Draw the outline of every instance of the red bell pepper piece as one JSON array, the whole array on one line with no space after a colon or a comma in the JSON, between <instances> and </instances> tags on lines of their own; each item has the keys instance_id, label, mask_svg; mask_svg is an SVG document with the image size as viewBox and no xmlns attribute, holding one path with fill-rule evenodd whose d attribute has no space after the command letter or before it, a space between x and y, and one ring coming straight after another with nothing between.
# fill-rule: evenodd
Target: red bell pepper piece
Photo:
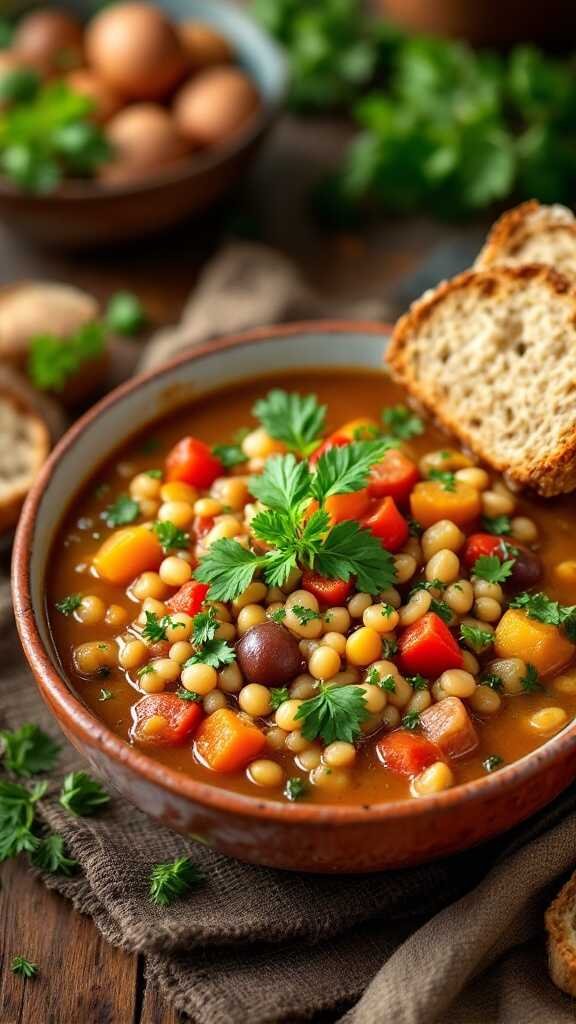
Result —
<instances>
[{"instance_id":1,"label":"red bell pepper piece","mask_svg":"<svg viewBox=\"0 0 576 1024\"><path fill-rule=\"evenodd\" d=\"M406 520L399 512L393 497L385 497L374 512L364 520L363 524L372 534L380 539L384 548L391 552L397 552L405 543L409 535L409 527Z\"/></svg>"},{"instance_id":2,"label":"red bell pepper piece","mask_svg":"<svg viewBox=\"0 0 576 1024\"><path fill-rule=\"evenodd\" d=\"M142 742L165 746L175 746L183 744L189 737L195 733L204 716L202 705L195 701L187 701L172 693L163 693L148 696L137 702L133 709L134 724L132 732L135 739ZM160 716L166 720L166 725L156 733L148 735L143 730L144 724L154 716Z\"/></svg>"},{"instance_id":3,"label":"red bell pepper piece","mask_svg":"<svg viewBox=\"0 0 576 1024\"><path fill-rule=\"evenodd\" d=\"M441 753L435 745L423 736L401 729L385 735L376 745L378 757L385 767L399 775L413 777L419 774L432 764L444 758Z\"/></svg>"},{"instance_id":4,"label":"red bell pepper piece","mask_svg":"<svg viewBox=\"0 0 576 1024\"><path fill-rule=\"evenodd\" d=\"M466 542L463 553L463 561L467 568L471 569L479 557L496 555L502 561L505 557L504 548L502 544L502 538L491 534L478 532L470 535Z\"/></svg>"},{"instance_id":5,"label":"red bell pepper piece","mask_svg":"<svg viewBox=\"0 0 576 1024\"><path fill-rule=\"evenodd\" d=\"M191 580L181 586L177 592L165 602L167 607L173 612L183 612L191 616L196 615L200 610L206 598L209 589L209 585L195 580Z\"/></svg>"},{"instance_id":6,"label":"red bell pepper piece","mask_svg":"<svg viewBox=\"0 0 576 1024\"><path fill-rule=\"evenodd\" d=\"M320 604L327 606L339 606L343 604L350 595L353 589L353 581L350 580L346 582L338 579L330 579L323 576L310 570L305 570L303 574L301 584L303 588L311 593L316 597Z\"/></svg>"},{"instance_id":7,"label":"red bell pepper piece","mask_svg":"<svg viewBox=\"0 0 576 1024\"><path fill-rule=\"evenodd\" d=\"M336 431L329 435L312 454L309 459L309 463L312 465L327 451L334 447L344 446L358 440L372 439L378 431L378 425L375 420L368 417L360 417L346 422Z\"/></svg>"},{"instance_id":8,"label":"red bell pepper piece","mask_svg":"<svg viewBox=\"0 0 576 1024\"><path fill-rule=\"evenodd\" d=\"M368 485L368 489L371 496L379 498L390 496L399 504L406 503L413 488L420 478L419 470L415 463L399 449L390 449L384 456L382 461L372 468Z\"/></svg>"},{"instance_id":9,"label":"red bell pepper piece","mask_svg":"<svg viewBox=\"0 0 576 1024\"><path fill-rule=\"evenodd\" d=\"M445 670L463 667L463 655L455 639L442 619L433 612L429 612L402 631L398 638L399 666L402 672L409 676L420 674L427 678L438 678Z\"/></svg>"},{"instance_id":10,"label":"red bell pepper piece","mask_svg":"<svg viewBox=\"0 0 576 1024\"><path fill-rule=\"evenodd\" d=\"M209 488L216 478L224 474L224 467L220 460L213 455L210 447L200 440L190 436L182 438L171 450L166 459L166 481L183 481L194 487L203 488Z\"/></svg>"}]
</instances>

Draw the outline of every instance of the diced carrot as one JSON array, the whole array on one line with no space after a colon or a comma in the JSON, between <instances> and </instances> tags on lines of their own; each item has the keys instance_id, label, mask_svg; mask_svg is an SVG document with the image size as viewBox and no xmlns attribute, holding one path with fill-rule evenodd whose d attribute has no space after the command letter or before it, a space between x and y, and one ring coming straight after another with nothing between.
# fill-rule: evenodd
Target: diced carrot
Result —
<instances>
[{"instance_id":1,"label":"diced carrot","mask_svg":"<svg viewBox=\"0 0 576 1024\"><path fill-rule=\"evenodd\" d=\"M402 672L410 676L420 674L427 678L436 678L448 669L462 668L463 664L462 652L447 626L439 616L432 612L428 612L414 623L403 630L398 637L399 663Z\"/></svg>"},{"instance_id":2,"label":"diced carrot","mask_svg":"<svg viewBox=\"0 0 576 1024\"><path fill-rule=\"evenodd\" d=\"M478 747L478 737L474 726L462 701L456 697L447 697L427 708L420 716L420 726L425 736L438 747L445 757L456 759L464 756Z\"/></svg>"},{"instance_id":3,"label":"diced carrot","mask_svg":"<svg viewBox=\"0 0 576 1024\"><path fill-rule=\"evenodd\" d=\"M372 468L368 485L369 492L372 496L380 498L391 496L399 505L407 502L413 488L420 478L419 470L415 463L399 449L391 449L384 456L382 461Z\"/></svg>"},{"instance_id":4,"label":"diced carrot","mask_svg":"<svg viewBox=\"0 0 576 1024\"><path fill-rule=\"evenodd\" d=\"M133 737L140 742L152 743L156 745L171 746L181 745L195 732L203 717L203 711L201 703L184 700L175 694L163 693L148 696L137 702L132 709L134 721L132 732Z\"/></svg>"},{"instance_id":5,"label":"diced carrot","mask_svg":"<svg viewBox=\"0 0 576 1024\"><path fill-rule=\"evenodd\" d=\"M191 580L181 586L177 592L169 599L165 602L168 608L174 612L184 612L191 616L196 615L200 610L209 590L209 585L193 580Z\"/></svg>"},{"instance_id":6,"label":"diced carrot","mask_svg":"<svg viewBox=\"0 0 576 1024\"><path fill-rule=\"evenodd\" d=\"M221 708L205 719L198 732L195 743L195 751L200 760L214 771L221 772L232 772L241 769L262 750L266 742L263 732L254 725L241 718L233 710Z\"/></svg>"},{"instance_id":7,"label":"diced carrot","mask_svg":"<svg viewBox=\"0 0 576 1024\"><path fill-rule=\"evenodd\" d=\"M213 455L210 447L198 439L190 436L182 438L171 450L166 459L166 478L168 482L175 481L183 481L195 487L202 488L209 488L216 478L224 473L224 468L220 460Z\"/></svg>"},{"instance_id":8,"label":"diced carrot","mask_svg":"<svg viewBox=\"0 0 576 1024\"><path fill-rule=\"evenodd\" d=\"M371 504L367 489L363 489L355 492L338 495L333 495L327 498L325 503L325 507L330 517L332 524L336 524L345 520L360 520L367 512Z\"/></svg>"},{"instance_id":9,"label":"diced carrot","mask_svg":"<svg viewBox=\"0 0 576 1024\"><path fill-rule=\"evenodd\" d=\"M353 580L346 581L334 579L330 579L310 570L305 570L303 574L301 584L303 588L311 593L316 597L320 604L327 606L338 606L343 604L350 595L353 589Z\"/></svg>"},{"instance_id":10,"label":"diced carrot","mask_svg":"<svg viewBox=\"0 0 576 1024\"><path fill-rule=\"evenodd\" d=\"M448 519L460 526L469 524L478 517L481 511L481 501L479 492L469 485L458 481L454 481L454 490L447 490L440 481L432 480L426 480L416 484L410 496L410 502L412 515L425 529L442 519Z\"/></svg>"},{"instance_id":11,"label":"diced carrot","mask_svg":"<svg viewBox=\"0 0 576 1024\"><path fill-rule=\"evenodd\" d=\"M496 627L494 649L497 656L504 658L517 657L534 666L541 675L548 676L565 666L572 658L576 649L575 645L569 641L564 632L558 627L529 618L521 609L510 608L504 614Z\"/></svg>"},{"instance_id":12,"label":"diced carrot","mask_svg":"<svg viewBox=\"0 0 576 1024\"><path fill-rule=\"evenodd\" d=\"M380 539L384 548L393 553L400 550L408 538L409 534L409 527L406 520L399 511L393 498L388 496L383 499L377 507L364 521L364 525L372 534Z\"/></svg>"},{"instance_id":13,"label":"diced carrot","mask_svg":"<svg viewBox=\"0 0 576 1024\"><path fill-rule=\"evenodd\" d=\"M157 569L163 558L162 548L153 532L144 525L127 527L117 530L108 537L100 547L93 558L93 564L99 575L113 584L126 585L142 572Z\"/></svg>"},{"instance_id":14,"label":"diced carrot","mask_svg":"<svg viewBox=\"0 0 576 1024\"><path fill-rule=\"evenodd\" d=\"M400 729L388 734L378 741L376 747L379 758L385 767L397 774L410 777L416 776L432 764L443 759L442 755L437 747L425 737Z\"/></svg>"}]
</instances>

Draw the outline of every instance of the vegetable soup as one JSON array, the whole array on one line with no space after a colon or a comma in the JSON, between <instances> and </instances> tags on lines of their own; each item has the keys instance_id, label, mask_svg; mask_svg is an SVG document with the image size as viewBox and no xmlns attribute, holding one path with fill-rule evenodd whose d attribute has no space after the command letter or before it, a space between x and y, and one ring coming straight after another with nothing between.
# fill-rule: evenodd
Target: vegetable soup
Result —
<instances>
[{"instance_id":1,"label":"vegetable soup","mask_svg":"<svg viewBox=\"0 0 576 1024\"><path fill-rule=\"evenodd\" d=\"M276 375L207 396L141 434L114 455L74 501L53 549L47 597L50 624L63 667L80 698L116 733L157 760L196 779L247 794L284 801L361 804L426 796L496 771L542 745L576 715L576 643L574 498L540 501L515 494L406 404L406 396L383 372L350 370Z\"/></svg>"}]
</instances>

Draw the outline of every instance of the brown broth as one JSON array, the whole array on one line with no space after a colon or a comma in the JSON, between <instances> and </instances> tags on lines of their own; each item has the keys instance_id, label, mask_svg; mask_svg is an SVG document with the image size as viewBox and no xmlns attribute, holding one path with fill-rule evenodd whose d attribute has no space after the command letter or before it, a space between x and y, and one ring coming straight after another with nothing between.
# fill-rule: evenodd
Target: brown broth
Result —
<instances>
[{"instance_id":1,"label":"brown broth","mask_svg":"<svg viewBox=\"0 0 576 1024\"><path fill-rule=\"evenodd\" d=\"M190 433L210 443L229 442L239 428L253 424L250 412L255 400L276 386L303 393L314 392L328 407L328 427L331 431L345 421L360 416L378 417L383 406L405 401L405 393L382 372L352 369L339 371L318 370L254 380L201 399L147 430L115 454L73 501L53 548L47 587L47 607L54 640L65 673L76 693L95 715L121 737L129 742L132 705L143 695L126 681L120 668L105 679L86 679L75 672L71 650L82 641L112 639L119 629L104 624L85 626L54 611L54 601L79 590L101 596L107 604L118 603L135 615L137 609L123 589L96 578L90 572L91 559L106 533L99 518L101 511L126 489L130 479L140 470L160 467L167 451L181 436ZM571 719L576 713L576 696L558 695L548 688L536 694L505 698L497 715L477 721L481 744L473 755L451 765L458 784L483 775L482 763L487 756L497 754L510 764L544 742L525 724L529 713L547 706L563 706ZM576 559L575 498L567 497L553 500L521 499L517 512L536 520L540 533L539 553L546 568L540 589L564 603L576 603L576 592L572 586L555 584L550 569L561 560ZM373 742L364 742L352 773L352 786L339 796L311 788L307 799L321 803L365 804L407 797L408 782L385 771L376 758ZM277 796L254 786L243 773L219 775L196 763L189 745L180 748L146 749L149 756L178 771L210 784L254 796ZM425 434L408 444L415 458L432 449L446 447L451 441L435 427L428 424ZM111 690L114 698L105 703L98 700L101 687ZM286 757L287 775L297 775L291 754Z\"/></svg>"}]
</instances>

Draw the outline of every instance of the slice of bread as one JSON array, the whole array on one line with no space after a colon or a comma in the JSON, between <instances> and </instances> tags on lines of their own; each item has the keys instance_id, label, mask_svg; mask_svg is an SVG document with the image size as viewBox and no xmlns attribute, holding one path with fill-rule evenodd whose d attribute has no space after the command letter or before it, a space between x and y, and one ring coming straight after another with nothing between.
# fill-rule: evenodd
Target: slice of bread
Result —
<instances>
[{"instance_id":1,"label":"slice of bread","mask_svg":"<svg viewBox=\"0 0 576 1024\"><path fill-rule=\"evenodd\" d=\"M548 267L538 266L498 267L488 271L468 271L426 293L396 324L388 354L392 375L468 448L519 485L528 486L546 496L567 492L576 488L576 296L568 279Z\"/></svg>"},{"instance_id":2,"label":"slice of bread","mask_svg":"<svg viewBox=\"0 0 576 1024\"><path fill-rule=\"evenodd\" d=\"M546 206L532 199L505 213L494 224L474 265L474 269L488 269L500 265L515 266L538 263L549 265L569 277L576 278L576 219L569 209L558 204Z\"/></svg>"},{"instance_id":3,"label":"slice of bread","mask_svg":"<svg viewBox=\"0 0 576 1024\"><path fill-rule=\"evenodd\" d=\"M574 874L561 890L546 912L545 921L548 938L549 971L553 981L561 990L572 996L576 996L576 874Z\"/></svg>"}]
</instances>

